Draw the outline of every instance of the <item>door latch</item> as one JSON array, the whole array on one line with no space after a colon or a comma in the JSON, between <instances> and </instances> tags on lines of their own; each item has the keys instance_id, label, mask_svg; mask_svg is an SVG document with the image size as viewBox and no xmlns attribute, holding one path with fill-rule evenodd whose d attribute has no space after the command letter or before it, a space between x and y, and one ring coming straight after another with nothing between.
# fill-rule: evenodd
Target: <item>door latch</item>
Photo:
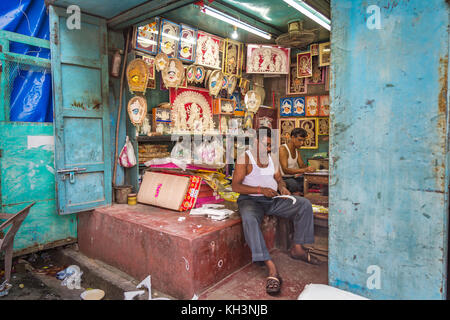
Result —
<instances>
[{"instance_id":1,"label":"door latch","mask_svg":"<svg viewBox=\"0 0 450 320\"><path fill-rule=\"evenodd\" d=\"M57 173L62 174L64 175L60 178L63 180L65 180L67 175L69 175L69 179L70 183L75 183L75 173L86 171L86 168L80 168L76 167L71 169L67 168L58 170Z\"/></svg>"}]
</instances>

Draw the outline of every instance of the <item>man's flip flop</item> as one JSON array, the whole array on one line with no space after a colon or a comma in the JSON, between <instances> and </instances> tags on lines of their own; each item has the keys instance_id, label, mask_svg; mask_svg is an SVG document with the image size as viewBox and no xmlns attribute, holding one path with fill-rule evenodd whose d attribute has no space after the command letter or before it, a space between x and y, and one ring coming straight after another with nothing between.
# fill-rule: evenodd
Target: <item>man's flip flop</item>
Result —
<instances>
[{"instance_id":1,"label":"man's flip flop","mask_svg":"<svg viewBox=\"0 0 450 320\"><path fill-rule=\"evenodd\" d=\"M268 278L267 276L266 288L266 292L271 295L275 295L279 293L281 288L282 280L280 276L276 277L269 276Z\"/></svg>"},{"instance_id":2,"label":"man's flip flop","mask_svg":"<svg viewBox=\"0 0 450 320\"><path fill-rule=\"evenodd\" d=\"M300 260L308 263L314 265L318 265L322 264L322 261L321 261L317 258L316 257L311 255L310 250L306 250L306 254L301 256L293 256L291 252L289 253L290 257L296 260Z\"/></svg>"}]
</instances>

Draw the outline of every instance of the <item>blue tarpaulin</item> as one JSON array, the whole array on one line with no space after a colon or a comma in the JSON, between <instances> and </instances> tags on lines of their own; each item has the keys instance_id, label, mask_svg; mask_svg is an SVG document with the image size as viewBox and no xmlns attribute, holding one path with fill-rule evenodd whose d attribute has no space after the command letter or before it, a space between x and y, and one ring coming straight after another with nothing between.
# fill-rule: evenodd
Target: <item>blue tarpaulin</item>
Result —
<instances>
[{"instance_id":1,"label":"blue tarpaulin","mask_svg":"<svg viewBox=\"0 0 450 320\"><path fill-rule=\"evenodd\" d=\"M12 68L11 74L14 74L11 80L10 115L10 121L39 122L53 122L53 116L51 75L50 70L37 69L15 64ZM14 1L0 1L0 29L49 40L49 17L43 0L18 0ZM11 43L10 48L11 52L23 54L49 59L50 57L50 51L46 49L18 43Z\"/></svg>"}]
</instances>

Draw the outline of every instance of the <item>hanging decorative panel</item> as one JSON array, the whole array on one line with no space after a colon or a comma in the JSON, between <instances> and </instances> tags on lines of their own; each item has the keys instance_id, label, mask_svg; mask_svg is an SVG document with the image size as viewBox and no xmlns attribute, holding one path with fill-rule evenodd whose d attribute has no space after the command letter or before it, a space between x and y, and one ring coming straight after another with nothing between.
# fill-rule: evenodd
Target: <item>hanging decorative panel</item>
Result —
<instances>
[{"instance_id":1,"label":"hanging decorative panel","mask_svg":"<svg viewBox=\"0 0 450 320\"><path fill-rule=\"evenodd\" d=\"M172 107L171 112L172 128L174 133L185 132L193 132L197 133L206 132L210 132L214 130L212 99L207 90L201 89L194 89L190 88L186 89L178 89L170 88L169 92L170 100Z\"/></svg>"},{"instance_id":2,"label":"hanging decorative panel","mask_svg":"<svg viewBox=\"0 0 450 320\"><path fill-rule=\"evenodd\" d=\"M318 120L318 135L329 135L329 117L319 117Z\"/></svg>"},{"instance_id":3,"label":"hanging decorative panel","mask_svg":"<svg viewBox=\"0 0 450 320\"><path fill-rule=\"evenodd\" d=\"M293 106L292 115L295 116L305 116L306 112L305 107L305 98L303 97L295 97L297 98L292 98L293 100Z\"/></svg>"},{"instance_id":4,"label":"hanging decorative panel","mask_svg":"<svg viewBox=\"0 0 450 320\"><path fill-rule=\"evenodd\" d=\"M278 74L289 74L290 56L290 48L286 48L272 45L247 44L247 57L246 72L249 73Z\"/></svg>"},{"instance_id":5,"label":"hanging decorative panel","mask_svg":"<svg viewBox=\"0 0 450 320\"><path fill-rule=\"evenodd\" d=\"M306 116L310 116L317 117L319 114L319 97L317 96L310 96L306 97Z\"/></svg>"},{"instance_id":6,"label":"hanging decorative panel","mask_svg":"<svg viewBox=\"0 0 450 320\"><path fill-rule=\"evenodd\" d=\"M301 128L302 128L307 131L307 136L304 141L304 143L301 149L317 149L318 147L318 136L317 132L318 128L318 123L317 118L298 118L296 121L296 127Z\"/></svg>"},{"instance_id":7,"label":"hanging decorative panel","mask_svg":"<svg viewBox=\"0 0 450 320\"><path fill-rule=\"evenodd\" d=\"M155 80L155 57L142 54L143 55L136 54L136 58L141 58L147 64L149 72L149 80ZM147 86L148 89L149 85L149 83Z\"/></svg>"},{"instance_id":8,"label":"hanging decorative panel","mask_svg":"<svg viewBox=\"0 0 450 320\"><path fill-rule=\"evenodd\" d=\"M319 44L319 66L321 67L326 66L330 66L331 52L330 42L325 42L327 43L323 43Z\"/></svg>"},{"instance_id":9,"label":"hanging decorative panel","mask_svg":"<svg viewBox=\"0 0 450 320\"><path fill-rule=\"evenodd\" d=\"M292 119L281 119L279 120L280 124L279 129L280 127L280 143L282 144L287 143L290 139L290 134L292 130L296 127L296 121L293 117Z\"/></svg>"},{"instance_id":10,"label":"hanging decorative panel","mask_svg":"<svg viewBox=\"0 0 450 320\"><path fill-rule=\"evenodd\" d=\"M224 57L222 65L222 70L225 75L229 75L240 76L242 68L242 62L243 44L229 39L224 39Z\"/></svg>"},{"instance_id":11,"label":"hanging decorative panel","mask_svg":"<svg viewBox=\"0 0 450 320\"><path fill-rule=\"evenodd\" d=\"M300 78L304 78L311 77L312 75L312 61L311 52L307 51L309 52L305 52L299 53L297 55L297 77Z\"/></svg>"},{"instance_id":12,"label":"hanging decorative panel","mask_svg":"<svg viewBox=\"0 0 450 320\"><path fill-rule=\"evenodd\" d=\"M221 69L220 52L220 47L222 38L213 35L199 30L197 37L197 43L195 64L216 69Z\"/></svg>"},{"instance_id":13,"label":"hanging decorative panel","mask_svg":"<svg viewBox=\"0 0 450 320\"><path fill-rule=\"evenodd\" d=\"M288 95L297 94L306 94L307 92L307 87L306 78L298 78L297 75L297 68L296 64L294 64L290 66L290 72L287 78L287 87L286 85Z\"/></svg>"},{"instance_id":14,"label":"hanging decorative panel","mask_svg":"<svg viewBox=\"0 0 450 320\"><path fill-rule=\"evenodd\" d=\"M329 95L319 96L319 116L323 116L324 117L329 116Z\"/></svg>"},{"instance_id":15,"label":"hanging decorative panel","mask_svg":"<svg viewBox=\"0 0 450 320\"><path fill-rule=\"evenodd\" d=\"M312 76L308 78L306 78L306 81L308 85L313 84L323 84L324 82L325 77L324 75L325 67L319 67L319 61L318 57L313 57L312 60Z\"/></svg>"},{"instance_id":16,"label":"hanging decorative panel","mask_svg":"<svg viewBox=\"0 0 450 320\"><path fill-rule=\"evenodd\" d=\"M281 98L280 101L280 116L282 116L287 117L292 116L293 107L293 103L292 98Z\"/></svg>"},{"instance_id":17,"label":"hanging decorative panel","mask_svg":"<svg viewBox=\"0 0 450 320\"><path fill-rule=\"evenodd\" d=\"M181 23L180 39L179 44L178 54L178 58L184 61L189 62L195 62L195 56L197 41L197 29L188 26Z\"/></svg>"},{"instance_id":18,"label":"hanging decorative panel","mask_svg":"<svg viewBox=\"0 0 450 320\"><path fill-rule=\"evenodd\" d=\"M133 40L134 48L137 50L145 52L149 54L158 54L158 45L159 23L159 18L154 18L153 21L145 25L134 28L133 36Z\"/></svg>"},{"instance_id":19,"label":"hanging decorative panel","mask_svg":"<svg viewBox=\"0 0 450 320\"><path fill-rule=\"evenodd\" d=\"M160 37L159 52L165 53L169 58L176 58L177 56L179 45L180 25L177 24L165 19L161 19Z\"/></svg>"}]
</instances>

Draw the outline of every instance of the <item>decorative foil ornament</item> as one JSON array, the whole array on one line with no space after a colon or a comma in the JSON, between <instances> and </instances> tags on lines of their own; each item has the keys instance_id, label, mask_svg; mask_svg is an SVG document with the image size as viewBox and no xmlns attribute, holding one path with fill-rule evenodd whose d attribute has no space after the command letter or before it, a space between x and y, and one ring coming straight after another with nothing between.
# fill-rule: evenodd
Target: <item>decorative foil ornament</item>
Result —
<instances>
[{"instance_id":1,"label":"decorative foil ornament","mask_svg":"<svg viewBox=\"0 0 450 320\"><path fill-rule=\"evenodd\" d=\"M227 89L227 93L230 95L232 95L236 87L237 83L237 77L235 76L229 76Z\"/></svg>"},{"instance_id":2,"label":"decorative foil ornament","mask_svg":"<svg viewBox=\"0 0 450 320\"><path fill-rule=\"evenodd\" d=\"M166 68L161 72L165 87L167 88L174 87L178 87L183 82L184 78L184 67L181 61L175 58L171 58L173 59L169 59L169 62Z\"/></svg>"},{"instance_id":3,"label":"decorative foil ornament","mask_svg":"<svg viewBox=\"0 0 450 320\"><path fill-rule=\"evenodd\" d=\"M209 92L211 96L217 96L222 88L223 82L223 73L219 70L214 70L211 74L209 78L208 85Z\"/></svg>"},{"instance_id":4,"label":"decorative foil ornament","mask_svg":"<svg viewBox=\"0 0 450 320\"><path fill-rule=\"evenodd\" d=\"M134 97L129 100L127 109L130 120L131 121L133 125L142 125L146 116L147 112L147 103L145 99L140 96L136 96Z\"/></svg>"},{"instance_id":5,"label":"decorative foil ornament","mask_svg":"<svg viewBox=\"0 0 450 320\"><path fill-rule=\"evenodd\" d=\"M160 53L156 55L155 60L155 67L157 71L161 71L165 69L167 66L169 62L169 60L168 56L164 53Z\"/></svg>"},{"instance_id":6,"label":"decorative foil ornament","mask_svg":"<svg viewBox=\"0 0 450 320\"><path fill-rule=\"evenodd\" d=\"M149 77L149 72L147 64L141 59L134 59L128 64L126 73L127 75L127 80L129 87L130 92L141 92L145 93Z\"/></svg>"},{"instance_id":7,"label":"decorative foil ornament","mask_svg":"<svg viewBox=\"0 0 450 320\"><path fill-rule=\"evenodd\" d=\"M255 113L257 112L261 104L261 98L259 94L256 91L252 90L247 92L244 98L245 105L248 111L254 114Z\"/></svg>"}]
</instances>

